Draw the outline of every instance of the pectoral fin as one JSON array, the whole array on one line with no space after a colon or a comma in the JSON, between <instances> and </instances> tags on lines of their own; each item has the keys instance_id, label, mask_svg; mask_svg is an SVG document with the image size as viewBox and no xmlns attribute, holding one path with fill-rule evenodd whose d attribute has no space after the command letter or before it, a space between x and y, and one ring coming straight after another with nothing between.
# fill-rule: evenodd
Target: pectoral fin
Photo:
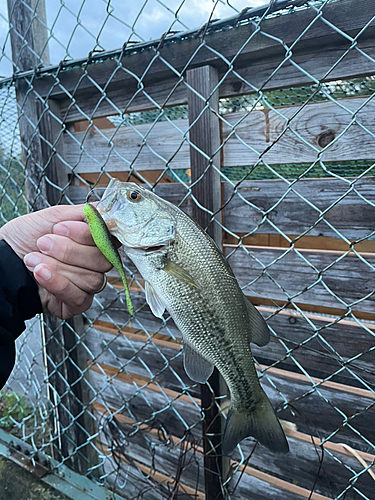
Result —
<instances>
[{"instance_id":1,"label":"pectoral fin","mask_svg":"<svg viewBox=\"0 0 375 500\"><path fill-rule=\"evenodd\" d=\"M168 261L162 270L174 278L179 281L182 281L196 288L199 288L197 284L195 282L192 276L187 271L177 264L174 263L170 261Z\"/></svg>"},{"instance_id":2,"label":"pectoral fin","mask_svg":"<svg viewBox=\"0 0 375 500\"><path fill-rule=\"evenodd\" d=\"M213 365L202 357L197 351L184 342L183 350L184 362L184 367L186 372L190 379L194 381L202 384L206 382L211 375L214 369Z\"/></svg>"},{"instance_id":3,"label":"pectoral fin","mask_svg":"<svg viewBox=\"0 0 375 500\"><path fill-rule=\"evenodd\" d=\"M249 342L253 343L261 347L267 345L270 339L270 334L269 329L264 319L257 309L253 305L245 296L246 305L248 313L248 318L250 326L250 331Z\"/></svg>"},{"instance_id":4,"label":"pectoral fin","mask_svg":"<svg viewBox=\"0 0 375 500\"><path fill-rule=\"evenodd\" d=\"M165 310L165 305L155 291L151 284L146 281L145 286L145 290L146 300L152 312L156 317L161 318L162 318L163 314Z\"/></svg>"}]
</instances>

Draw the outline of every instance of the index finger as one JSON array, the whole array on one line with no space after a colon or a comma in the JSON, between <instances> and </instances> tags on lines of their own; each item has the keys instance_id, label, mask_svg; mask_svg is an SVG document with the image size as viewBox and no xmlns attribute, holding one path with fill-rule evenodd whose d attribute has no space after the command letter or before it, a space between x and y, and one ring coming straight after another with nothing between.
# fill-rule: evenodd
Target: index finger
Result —
<instances>
[{"instance_id":1,"label":"index finger","mask_svg":"<svg viewBox=\"0 0 375 500\"><path fill-rule=\"evenodd\" d=\"M68 237L75 242L84 245L95 246L88 224L83 222L75 221L69 220L71 221L65 221L54 225L52 232L58 235ZM112 237L112 240L116 248L120 247L121 245L115 237Z\"/></svg>"},{"instance_id":2,"label":"index finger","mask_svg":"<svg viewBox=\"0 0 375 500\"><path fill-rule=\"evenodd\" d=\"M88 224L78 221L73 221L71 220L58 223L53 226L52 232L57 235L64 236L69 238L75 242L83 245L92 246L96 246L92 238Z\"/></svg>"}]
</instances>

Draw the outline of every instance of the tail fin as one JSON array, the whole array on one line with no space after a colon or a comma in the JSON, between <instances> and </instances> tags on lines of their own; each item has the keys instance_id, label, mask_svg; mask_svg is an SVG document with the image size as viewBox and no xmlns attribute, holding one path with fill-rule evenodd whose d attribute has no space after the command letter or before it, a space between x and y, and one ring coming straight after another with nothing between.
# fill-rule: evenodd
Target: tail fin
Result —
<instances>
[{"instance_id":1,"label":"tail fin","mask_svg":"<svg viewBox=\"0 0 375 500\"><path fill-rule=\"evenodd\" d=\"M222 452L226 455L230 455L239 442L245 438L251 436L255 437L261 444L269 448L273 452L286 453L290 450L284 432L268 399L265 397L263 401L250 410L244 409L237 409L231 405L228 415L222 443Z\"/></svg>"}]
</instances>

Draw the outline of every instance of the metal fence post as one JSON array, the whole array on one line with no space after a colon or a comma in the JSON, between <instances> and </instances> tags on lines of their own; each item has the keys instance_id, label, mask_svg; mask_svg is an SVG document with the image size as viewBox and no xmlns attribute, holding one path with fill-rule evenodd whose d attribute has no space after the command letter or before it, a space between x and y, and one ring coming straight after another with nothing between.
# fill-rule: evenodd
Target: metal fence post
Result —
<instances>
[{"instance_id":1,"label":"metal fence post","mask_svg":"<svg viewBox=\"0 0 375 500\"><path fill-rule=\"evenodd\" d=\"M192 209L192 216L203 228L207 228L207 232L221 248L222 232L221 227L214 222L210 222L212 217L211 213L215 213L221 207L221 191L220 174L212 166L220 167L220 153L217 153L220 145L220 123L218 115L219 103L219 95L217 87L219 79L217 69L209 65L187 71L186 80L189 86L188 101L190 156L192 193L198 203L194 203ZM224 498L222 488L223 478L223 458L221 452L221 418L214 398L221 395L220 373L215 369L209 380L210 389L207 385L201 385L201 394L202 408L204 412L203 431L204 464L205 468L205 491L207 500L217 500ZM214 217L220 221L220 212ZM207 211L201 209L198 204L204 207Z\"/></svg>"}]
</instances>

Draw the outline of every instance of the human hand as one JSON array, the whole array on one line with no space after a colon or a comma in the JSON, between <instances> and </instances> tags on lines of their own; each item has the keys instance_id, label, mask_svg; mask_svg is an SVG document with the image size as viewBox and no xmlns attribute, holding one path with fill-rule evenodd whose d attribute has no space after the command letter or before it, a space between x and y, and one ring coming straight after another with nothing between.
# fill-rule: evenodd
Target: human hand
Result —
<instances>
[{"instance_id":1,"label":"human hand","mask_svg":"<svg viewBox=\"0 0 375 500\"><path fill-rule=\"evenodd\" d=\"M93 242L88 226L84 222L83 205L58 205L14 219L0 228L0 239L5 240L17 255L24 260L25 265L33 274L39 285L38 289L43 308L62 319L66 319L74 315L82 313L90 307L94 295L104 283L104 273L109 271L112 267Z\"/></svg>"}]
</instances>

